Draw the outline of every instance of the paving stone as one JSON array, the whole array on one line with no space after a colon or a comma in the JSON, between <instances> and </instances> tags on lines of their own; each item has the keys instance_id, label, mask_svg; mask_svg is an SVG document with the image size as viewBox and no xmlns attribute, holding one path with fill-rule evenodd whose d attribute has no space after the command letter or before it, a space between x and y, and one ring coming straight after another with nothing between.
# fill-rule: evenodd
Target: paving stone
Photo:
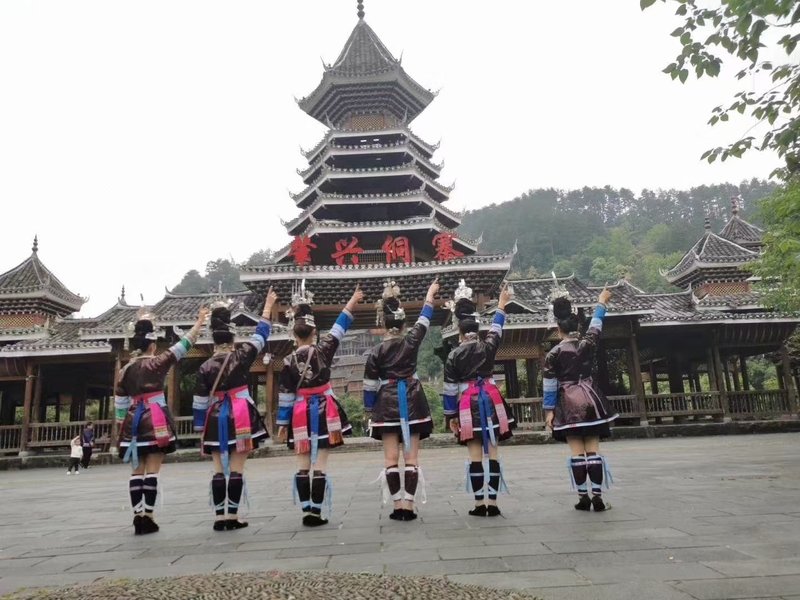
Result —
<instances>
[{"instance_id":1,"label":"paving stone","mask_svg":"<svg viewBox=\"0 0 800 600\"><path fill-rule=\"evenodd\" d=\"M576 568L579 573L595 584L628 582L632 581L667 581L701 579L711 579L723 577L720 573L697 563L665 563L661 564L637 564L634 570L628 565L610 565L606 567L598 567L580 566Z\"/></svg>"},{"instance_id":2,"label":"paving stone","mask_svg":"<svg viewBox=\"0 0 800 600\"><path fill-rule=\"evenodd\" d=\"M535 587L539 588L552 587L558 588L568 586L589 585L589 581L574 570L568 569L539 571L520 571L514 572L512 577L501 573L489 573L466 575L448 575L448 579L457 583L486 586L502 589L512 589L523 590Z\"/></svg>"},{"instance_id":3,"label":"paving stone","mask_svg":"<svg viewBox=\"0 0 800 600\"><path fill-rule=\"evenodd\" d=\"M162 471L167 490L165 506L156 513L163 530L153 536L134 536L125 497L129 470L121 465L97 467L75 487L55 470L7 471L0 474L0 492L5 502L0 530L0 590L9 591L20 585L49 585L126 577L131 579L209 572L259 572L274 569L443 576L483 585L535 590L540 597L631 598L665 599L684 600L689 592L699 598L800 596L796 580L800 575L800 512L795 507L800 487L796 433L749 437L633 440L608 444L604 450L613 462L617 485L607 494L615 509L601 514L573 511L574 494L567 491L563 446L511 446L503 450L512 495L500 498L504 516L493 520L467 516L472 501L462 490L464 452L458 447L424 451L429 500L414 523L399 523L388 520L389 508L380 506L376 488L369 486L380 463L380 454L350 454L330 465L337 486L331 523L315 530L302 527L300 510L291 504L291 474L295 470L294 457L283 456L247 463L251 505L248 528L233 532L213 533L207 500L208 464L170 463ZM737 464L719 464L719 453L737 453ZM6 523L25 522L24 530L11 532ZM43 485L56 486L53 494L42 497Z\"/></svg>"},{"instance_id":4,"label":"paving stone","mask_svg":"<svg viewBox=\"0 0 800 600\"><path fill-rule=\"evenodd\" d=\"M687 581L674 584L676 588L689 594L700 600L728 600L754 598L763 598L773 596L795 595L800 588L800 576L796 575L786 576L736 578L719 579L710 581Z\"/></svg>"}]
</instances>

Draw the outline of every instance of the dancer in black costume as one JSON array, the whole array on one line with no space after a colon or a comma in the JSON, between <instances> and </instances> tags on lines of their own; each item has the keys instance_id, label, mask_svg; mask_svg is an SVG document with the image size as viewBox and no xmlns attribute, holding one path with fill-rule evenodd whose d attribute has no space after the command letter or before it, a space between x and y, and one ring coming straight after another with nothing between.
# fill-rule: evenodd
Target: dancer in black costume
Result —
<instances>
[{"instance_id":1,"label":"dancer in black costume","mask_svg":"<svg viewBox=\"0 0 800 600\"><path fill-rule=\"evenodd\" d=\"M382 299L378 304L378 324L384 326L386 331L383 341L372 349L367 359L364 374L364 409L370 416L370 436L383 442L385 468L381 475L395 508L389 518L407 522L417 518L414 506L420 475L418 456L420 440L430 437L433 427L428 401L416 371L418 352L430 325L433 315L435 296L440 288L437 280L428 289L424 305L416 324L406 332L405 313L399 302L400 289L392 282L386 283ZM404 463L402 483L399 465L400 444L403 444Z\"/></svg>"},{"instance_id":2,"label":"dancer in black costume","mask_svg":"<svg viewBox=\"0 0 800 600\"><path fill-rule=\"evenodd\" d=\"M571 454L569 465L570 477L580 496L575 509L603 511L611 507L602 500L602 489L611 485L611 477L605 458L599 454L599 442L610 435L610 422L617 418L618 414L611 414L604 396L594 387L591 375L593 360L611 293L605 287L601 292L588 329L582 337L579 333L579 320L565 294L553 299L553 314L557 321L559 333L562 341L547 354L543 371L544 405L547 426L552 429L554 438L569 443ZM591 499L588 492L587 478L591 484Z\"/></svg>"}]
</instances>

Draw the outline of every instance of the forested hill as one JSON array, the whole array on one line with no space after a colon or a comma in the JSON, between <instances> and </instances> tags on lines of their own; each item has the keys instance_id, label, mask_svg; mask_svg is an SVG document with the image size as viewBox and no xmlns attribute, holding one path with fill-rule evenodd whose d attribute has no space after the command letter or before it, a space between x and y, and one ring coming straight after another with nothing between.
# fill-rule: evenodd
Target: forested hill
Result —
<instances>
[{"instance_id":1,"label":"forested hill","mask_svg":"<svg viewBox=\"0 0 800 600\"><path fill-rule=\"evenodd\" d=\"M639 196L624 188L586 188L570 191L551 189L530 190L514 200L468 212L459 231L467 237L476 238L483 233L481 252L507 252L518 240L518 254L514 264L515 274L525 276L546 275L553 271L560 275L574 273L583 280L599 285L628 276L634 284L648 291L675 291L659 274L659 268L673 267L702 233L706 216L711 219L712 230L718 232L729 217L732 196L741 196L743 217L758 225L757 201L770 194L776 186L771 183L754 179L737 185L727 184L696 187L687 191L671 190L644 190Z\"/></svg>"},{"instance_id":2,"label":"forested hill","mask_svg":"<svg viewBox=\"0 0 800 600\"><path fill-rule=\"evenodd\" d=\"M686 191L666 190L644 191L638 196L629 190L606 187L566 191L551 189L532 190L513 200L467 213L460 231L464 236L476 238L483 232L482 252L508 252L517 239L519 252L514 264L515 274L525 276L547 275L554 270L559 276L574 273L583 280L602 285L628 275L633 283L648 291L674 291L659 274L659 268L673 267L703 232L704 218L711 217L713 231L720 230L730 214L730 198L741 195L745 218L758 224L757 201L771 193L775 186L764 181L753 180L739 185L725 184L699 187ZM190 270L172 291L176 293L199 293L216 291L221 283L224 292L244 289L239 280L239 265L225 258L208 262L204 276L196 270ZM245 263L262 264L271 260L272 252L268 249L255 252Z\"/></svg>"}]
</instances>

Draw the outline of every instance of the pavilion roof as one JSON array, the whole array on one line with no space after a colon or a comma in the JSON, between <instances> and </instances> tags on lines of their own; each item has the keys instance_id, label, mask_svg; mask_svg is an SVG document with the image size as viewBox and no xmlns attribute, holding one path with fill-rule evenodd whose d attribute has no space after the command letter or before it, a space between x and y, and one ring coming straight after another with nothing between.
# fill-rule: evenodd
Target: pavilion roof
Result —
<instances>
[{"instance_id":1,"label":"pavilion roof","mask_svg":"<svg viewBox=\"0 0 800 600\"><path fill-rule=\"evenodd\" d=\"M757 258L758 252L751 250L712 232L707 228L703 235L672 269L662 273L669 282L678 285L682 285L691 281L696 278L696 273L705 269L711 270L728 269L735 272L740 266Z\"/></svg>"},{"instance_id":2,"label":"pavilion roof","mask_svg":"<svg viewBox=\"0 0 800 600\"><path fill-rule=\"evenodd\" d=\"M764 233L762 229L744 220L739 214L738 209L735 209L731 217L720 233L720 237L724 238L744 247L761 247Z\"/></svg>"},{"instance_id":3,"label":"pavilion roof","mask_svg":"<svg viewBox=\"0 0 800 600\"><path fill-rule=\"evenodd\" d=\"M332 193L319 195L311 205L297 217L288 222L283 222L290 235L298 235L309 226L312 216L325 206L357 206L361 204L389 204L418 203L423 204L435 212L438 220L444 225L450 227L457 227L464 215L451 210L441 203L434 200L425 190L424 185L418 189L395 193L361 194L338 194Z\"/></svg>"},{"instance_id":4,"label":"pavilion roof","mask_svg":"<svg viewBox=\"0 0 800 600\"><path fill-rule=\"evenodd\" d=\"M434 99L435 94L424 88L409 76L402 67L401 62L393 56L368 24L361 18L354 28L335 62L326 66L322 80L315 90L308 96L298 101L301 108L311 116L325 124L330 122L337 124L350 114L374 112L388 110L399 119L411 121Z\"/></svg>"},{"instance_id":5,"label":"pavilion roof","mask_svg":"<svg viewBox=\"0 0 800 600\"><path fill-rule=\"evenodd\" d=\"M423 153L430 158L439 147L439 143L433 144L427 142L418 136L405 123L393 127L367 130L341 128L328 130L324 137L310 150L301 149L302 154L313 163L318 159L320 153L330 144L337 144L337 140L341 138L350 138L367 139L378 136L382 137L386 136L401 135L412 142Z\"/></svg>"},{"instance_id":6,"label":"pavilion roof","mask_svg":"<svg viewBox=\"0 0 800 600\"><path fill-rule=\"evenodd\" d=\"M59 316L63 316L79 310L86 300L80 296L72 292L43 264L38 255L38 239L35 239L31 255L24 261L12 269L0 275L0 312L32 312L38 309Z\"/></svg>"}]
</instances>

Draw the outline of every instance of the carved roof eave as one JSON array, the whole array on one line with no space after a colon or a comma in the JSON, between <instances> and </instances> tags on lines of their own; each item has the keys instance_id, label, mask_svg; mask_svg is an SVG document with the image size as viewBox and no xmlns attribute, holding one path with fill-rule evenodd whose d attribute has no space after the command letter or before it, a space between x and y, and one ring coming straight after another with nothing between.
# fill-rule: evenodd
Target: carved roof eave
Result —
<instances>
[{"instance_id":1,"label":"carved roof eave","mask_svg":"<svg viewBox=\"0 0 800 600\"><path fill-rule=\"evenodd\" d=\"M733 272L740 271L744 280L746 274L741 271L741 266L745 263L756 259L756 256L744 261L740 260L730 261L707 261L695 260L688 265L677 272L667 271L668 272L661 271L662 276L671 284L682 285L682 282L687 282L696 279L696 275L700 275L700 271L706 270L714 272L723 270Z\"/></svg>"},{"instance_id":2,"label":"carved roof eave","mask_svg":"<svg viewBox=\"0 0 800 600\"><path fill-rule=\"evenodd\" d=\"M453 241L469 251L476 253L481 240L472 240L460 238L455 230L447 227L438 220L434 212L431 216L417 217L401 220L356 222L347 222L327 220L312 220L306 228L297 235L302 236L312 236L320 234L341 233L380 232L393 231L428 230L432 229L438 232L452 233L454 237ZM291 242L274 254L274 261L279 262L287 257L291 247Z\"/></svg>"},{"instance_id":3,"label":"carved roof eave","mask_svg":"<svg viewBox=\"0 0 800 600\"><path fill-rule=\"evenodd\" d=\"M297 235L301 232L296 229L312 217L320 208L330 205L352 205L361 202L366 202L372 204L401 204L409 202L420 202L426 205L438 214L451 221L456 228L461 222L463 214L458 214L448 209L442 204L434 200L425 190L424 186L416 190L394 194L357 195L321 194L315 199L314 203L296 218L288 222L283 223L290 235Z\"/></svg>"},{"instance_id":4,"label":"carved roof eave","mask_svg":"<svg viewBox=\"0 0 800 600\"><path fill-rule=\"evenodd\" d=\"M417 106L412 108L409 112L408 119L410 121L429 105L436 98L436 93L426 89L409 76L399 64L394 66L388 66L382 69L359 75L352 74L346 75L341 75L331 71L326 71L317 87L307 96L297 101L299 107L305 112L325 124L325 114L317 114L318 106L332 90L347 86L367 86L371 84L378 84L395 83L407 94L417 102Z\"/></svg>"},{"instance_id":5,"label":"carved roof eave","mask_svg":"<svg viewBox=\"0 0 800 600\"><path fill-rule=\"evenodd\" d=\"M321 195L319 188L325 181L333 179L347 179L381 177L392 177L414 175L418 177L425 186L429 186L436 190L442 197L441 201L447 200L449 195L455 188L455 183L448 186L432 179L414 163L410 163L389 167L352 168L338 168L327 166L322 167L320 175L300 193L290 195L296 205L302 208L304 204L312 194Z\"/></svg>"},{"instance_id":6,"label":"carved roof eave","mask_svg":"<svg viewBox=\"0 0 800 600\"><path fill-rule=\"evenodd\" d=\"M308 179L323 167L322 163L331 157L347 155L379 155L405 152L409 154L422 165L438 177L445 163L438 164L431 162L430 158L423 155L412 142L407 139L395 144L385 145L378 145L378 147L358 146L340 146L332 144L327 144L324 151L317 155L307 168L296 171L306 184L310 183Z\"/></svg>"},{"instance_id":7,"label":"carved roof eave","mask_svg":"<svg viewBox=\"0 0 800 600\"><path fill-rule=\"evenodd\" d=\"M331 141L339 137L351 137L355 135L362 135L366 137L373 136L377 136L396 135L401 134L406 136L414 144L427 153L432 156L440 147L440 143L431 144L423 140L418 136L407 126L401 126L381 129L367 130L346 129L344 128L328 130L323 139L319 142L310 150L301 150L306 159L312 161L316 160L316 155L322 151Z\"/></svg>"},{"instance_id":8,"label":"carved roof eave","mask_svg":"<svg viewBox=\"0 0 800 600\"><path fill-rule=\"evenodd\" d=\"M333 265L313 265L301 267L286 263L245 267L240 273L240 279L243 283L286 279L287 277L300 278L306 277L316 279L340 279L344 277L356 279L426 275L432 273L456 270L461 271L483 271L489 269L509 271L515 252L496 255L475 255L447 261L431 261L406 264L394 264L390 265L369 263L357 265L347 265L340 267Z\"/></svg>"},{"instance_id":9,"label":"carved roof eave","mask_svg":"<svg viewBox=\"0 0 800 600\"><path fill-rule=\"evenodd\" d=\"M29 299L40 300L47 300L65 309L69 313L79 311L87 299L78 296L68 297L54 293L48 288L29 286L31 287L22 288L17 291L6 291L0 292L0 303L7 300Z\"/></svg>"},{"instance_id":10,"label":"carved roof eave","mask_svg":"<svg viewBox=\"0 0 800 600\"><path fill-rule=\"evenodd\" d=\"M100 342L76 342L74 343L56 343L49 345L39 347L22 344L16 344L9 346L0 349L0 358L16 358L52 356L62 356L96 354L109 354L113 351L111 344Z\"/></svg>"},{"instance_id":11,"label":"carved roof eave","mask_svg":"<svg viewBox=\"0 0 800 600\"><path fill-rule=\"evenodd\" d=\"M744 247L733 241L708 231L703 235L681 259L673 268L666 270L660 270L661 275L671 282L680 280L680 274L711 265L725 265L736 264L740 265L755 259L759 256L758 252ZM737 254L731 256L713 257L706 250L708 244L713 241L719 242Z\"/></svg>"}]
</instances>

